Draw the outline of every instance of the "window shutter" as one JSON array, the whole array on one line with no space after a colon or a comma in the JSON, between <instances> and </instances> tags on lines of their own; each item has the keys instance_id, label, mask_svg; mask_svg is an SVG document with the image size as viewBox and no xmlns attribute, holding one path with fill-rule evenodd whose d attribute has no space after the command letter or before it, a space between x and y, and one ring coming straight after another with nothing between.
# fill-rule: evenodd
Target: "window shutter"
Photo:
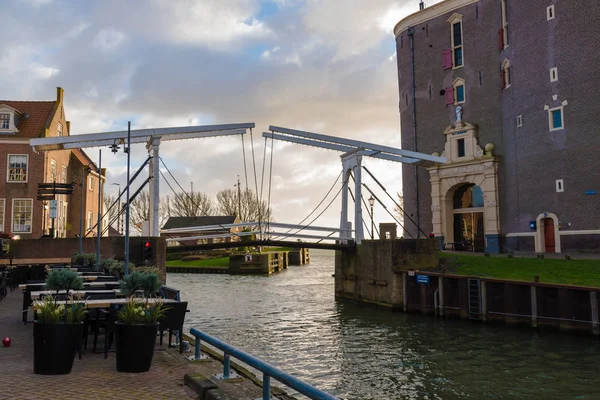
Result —
<instances>
[{"instance_id":1,"label":"window shutter","mask_svg":"<svg viewBox=\"0 0 600 400\"><path fill-rule=\"evenodd\" d=\"M445 89L446 106L447 105L453 105L454 103L454 89L453 87L449 87Z\"/></svg>"},{"instance_id":2,"label":"window shutter","mask_svg":"<svg viewBox=\"0 0 600 400\"><path fill-rule=\"evenodd\" d=\"M443 51L443 56L444 70L450 69L453 67L452 62L452 51L451 49L447 49Z\"/></svg>"},{"instance_id":3,"label":"window shutter","mask_svg":"<svg viewBox=\"0 0 600 400\"><path fill-rule=\"evenodd\" d=\"M505 29L501 28L500 29L498 32L498 50L501 51L504 49L504 30Z\"/></svg>"},{"instance_id":4,"label":"window shutter","mask_svg":"<svg viewBox=\"0 0 600 400\"><path fill-rule=\"evenodd\" d=\"M505 81L504 70L501 70L500 73L500 80L501 90L504 90L506 85L504 84L506 83Z\"/></svg>"}]
</instances>

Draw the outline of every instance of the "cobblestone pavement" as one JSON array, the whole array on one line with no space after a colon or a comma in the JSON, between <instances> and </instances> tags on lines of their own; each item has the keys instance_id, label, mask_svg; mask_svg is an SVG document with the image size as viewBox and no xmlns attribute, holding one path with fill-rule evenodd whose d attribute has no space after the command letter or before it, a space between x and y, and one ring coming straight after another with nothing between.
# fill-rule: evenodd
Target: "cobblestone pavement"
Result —
<instances>
[{"instance_id":1,"label":"cobblestone pavement","mask_svg":"<svg viewBox=\"0 0 600 400\"><path fill-rule=\"evenodd\" d=\"M0 346L0 400L9 399L96 399L184 399L195 398L183 383L183 378L186 373L201 373L208 377L215 373L221 372L222 365L218 360L205 363L192 363L185 358L189 353L182 356L175 349L157 345L151 370L147 373L133 374L116 372L115 352L109 353L107 360L103 354L95 354L90 350L92 339L88 343L88 349L84 350L81 361L76 357L72 371L70 375L46 376L33 374L33 323L23 324L20 311L22 304L22 293L18 290L8 294L4 300L0 301L0 340L5 337L11 337L12 345L8 348ZM255 399L260 397L260 389L250 381L219 383L220 389L238 399ZM102 335L98 342L104 344ZM166 335L164 343L169 341Z\"/></svg>"}]
</instances>

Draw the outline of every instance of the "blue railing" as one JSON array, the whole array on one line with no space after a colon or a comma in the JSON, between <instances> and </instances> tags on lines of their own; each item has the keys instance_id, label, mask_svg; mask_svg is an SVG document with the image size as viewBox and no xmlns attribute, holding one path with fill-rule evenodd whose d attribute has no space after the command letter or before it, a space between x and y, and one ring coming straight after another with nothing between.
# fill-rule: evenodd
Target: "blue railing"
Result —
<instances>
[{"instance_id":1,"label":"blue railing","mask_svg":"<svg viewBox=\"0 0 600 400\"><path fill-rule=\"evenodd\" d=\"M230 365L230 358L231 356L256 369L263 373L263 400L270 400L270 379L271 377L298 392L306 396L312 400L339 400L338 398L320 390L309 384L305 383L294 377L265 362L234 347L193 327L190 331L195 337L196 342L195 349L195 360L201 359L201 341L205 341L211 345L224 352L224 360L223 379L227 379L231 376Z\"/></svg>"}]
</instances>

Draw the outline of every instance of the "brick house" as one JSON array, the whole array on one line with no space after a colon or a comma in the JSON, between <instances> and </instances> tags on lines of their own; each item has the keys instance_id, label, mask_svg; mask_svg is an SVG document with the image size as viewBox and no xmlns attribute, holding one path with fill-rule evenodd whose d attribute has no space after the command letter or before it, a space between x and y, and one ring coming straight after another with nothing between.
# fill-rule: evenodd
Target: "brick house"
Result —
<instances>
[{"instance_id":1,"label":"brick house","mask_svg":"<svg viewBox=\"0 0 600 400\"><path fill-rule=\"evenodd\" d=\"M19 236L23 239L36 238L52 234L52 222L49 201L38 200L38 183L75 183L73 195L56 195L56 218L54 218L54 237L75 237L79 232L81 210L83 205L85 228L88 224L89 215L93 215L93 226L97 218L98 180L102 185L105 180L105 169L98 174L97 167L84 151L79 149L50 151L35 153L28 142L32 138L68 136L70 132L70 122L66 120L63 103L64 90L58 87L56 101L22 101L0 100L0 231L7 231ZM84 185L80 186L83 178Z\"/></svg>"},{"instance_id":2,"label":"brick house","mask_svg":"<svg viewBox=\"0 0 600 400\"><path fill-rule=\"evenodd\" d=\"M600 252L600 134L594 83L600 80L596 46L600 41L600 29L588 29L597 25L600 10L594 0L563 2L548 0L445 0L404 18L395 27L397 54L402 143L404 149L446 156L448 164L428 169L403 166L404 209L427 231L435 233L440 243L476 251ZM406 226L415 235L416 228Z\"/></svg>"}]
</instances>

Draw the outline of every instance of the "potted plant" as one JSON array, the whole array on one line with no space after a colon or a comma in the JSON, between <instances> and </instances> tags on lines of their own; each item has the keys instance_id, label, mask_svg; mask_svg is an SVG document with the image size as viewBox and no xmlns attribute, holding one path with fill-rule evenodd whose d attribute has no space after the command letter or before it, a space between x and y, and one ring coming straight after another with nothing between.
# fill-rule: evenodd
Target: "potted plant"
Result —
<instances>
[{"instance_id":1,"label":"potted plant","mask_svg":"<svg viewBox=\"0 0 600 400\"><path fill-rule=\"evenodd\" d=\"M157 274L146 274L138 272L134 272L123 279L120 291L130 297L124 307L118 311L115 326L116 363L118 372L131 372L135 373L148 371L151 367L159 324L159 320L163 318L166 310L162 302L157 299L150 301L149 297L154 295L158 292L160 285ZM137 298L133 296L141 291L145 298Z\"/></svg>"},{"instance_id":2,"label":"potted plant","mask_svg":"<svg viewBox=\"0 0 600 400\"><path fill-rule=\"evenodd\" d=\"M70 295L71 290L83 288L83 281L76 272L66 269L56 269L49 274L46 281L46 289L57 292L65 290L67 299L66 304L57 300L57 296L45 296L42 300L34 301L33 306L37 316L34 322L34 374L50 375L67 374L71 372L77 348L82 334L83 322L86 312L85 303L76 301Z\"/></svg>"}]
</instances>

